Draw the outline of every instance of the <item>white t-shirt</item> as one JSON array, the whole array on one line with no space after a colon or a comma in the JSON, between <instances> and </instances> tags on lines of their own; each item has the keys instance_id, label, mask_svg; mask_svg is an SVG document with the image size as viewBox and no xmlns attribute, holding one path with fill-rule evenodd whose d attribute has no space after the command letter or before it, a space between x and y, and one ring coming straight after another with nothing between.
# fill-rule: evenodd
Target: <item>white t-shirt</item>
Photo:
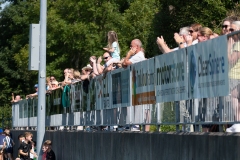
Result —
<instances>
[{"instance_id":1,"label":"white t-shirt","mask_svg":"<svg viewBox=\"0 0 240 160\"><path fill-rule=\"evenodd\" d=\"M193 41L192 44L193 45L194 45L198 43L198 39L197 39Z\"/></svg>"},{"instance_id":2,"label":"white t-shirt","mask_svg":"<svg viewBox=\"0 0 240 160\"><path fill-rule=\"evenodd\" d=\"M131 57L129 60L131 63L132 61L132 64L145 60L146 60L146 59L143 52L141 51L139 51L139 52L132 56Z\"/></svg>"}]
</instances>

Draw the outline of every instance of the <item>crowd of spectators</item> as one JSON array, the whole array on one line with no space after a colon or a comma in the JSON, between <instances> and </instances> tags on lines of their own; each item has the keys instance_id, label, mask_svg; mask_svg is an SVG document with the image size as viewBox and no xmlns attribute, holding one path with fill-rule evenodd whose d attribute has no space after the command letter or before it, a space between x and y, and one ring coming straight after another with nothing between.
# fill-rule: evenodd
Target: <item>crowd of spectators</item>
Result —
<instances>
[{"instance_id":1,"label":"crowd of spectators","mask_svg":"<svg viewBox=\"0 0 240 160\"><path fill-rule=\"evenodd\" d=\"M91 56L89 59L89 64L82 68L81 73L79 71L72 68L68 68L64 69L64 81L58 82L54 76L46 77L46 92L51 94L51 91L77 82L82 81L87 84L89 84L89 80L97 76L122 67L126 67L129 65L145 60L145 51L142 46L142 42L138 39L133 39L130 45L130 49L125 56L121 60L120 53L120 46L118 42L118 37L116 31L109 31L107 35L108 39L107 46L103 48L103 55L97 58L96 56ZM178 47L170 49L162 36L157 37L157 44L161 52L165 54L188 46L194 45L201 42L214 38L218 36L218 34L214 33L209 27L203 27L200 23L195 23L188 26L185 26L180 29L179 33L174 33L173 37ZM223 20L222 27L221 35L227 34L232 32L238 30L238 21L235 19L229 17ZM38 83L34 87L36 92L25 96L27 98L34 97L38 95ZM21 99L19 95L17 95L16 98L12 97L12 102L16 102Z\"/></svg>"},{"instance_id":2,"label":"crowd of spectators","mask_svg":"<svg viewBox=\"0 0 240 160\"><path fill-rule=\"evenodd\" d=\"M46 77L46 92L49 93L53 90L78 82L82 81L85 87L85 92L88 92L88 88L89 80L97 76L122 67L124 68L132 64L142 61L146 60L145 55L145 50L143 49L141 40L137 39L134 39L131 41L130 48L126 55L121 60L120 53L121 52L117 33L114 31L109 31L107 37L108 35L108 41L107 46L103 48L103 55L99 57L93 56L89 57L89 62L86 66L81 69L81 74L79 71L72 68L68 68L64 69L64 81L58 82L54 76ZM193 23L188 26L184 26L180 28L179 33L174 33L173 37L178 47L174 48L169 48L166 42L162 36L157 37L156 42L161 52L164 54L199 43L215 38L219 36L218 34L213 32L209 27L205 27L198 23ZM225 35L240 29L240 22L237 17L228 17L223 20L221 34L219 35ZM240 45L237 36L234 40L234 36L233 38L229 40L229 45L235 45L233 46L227 47L231 50L227 51L232 53L228 55L229 63L235 63L238 58L238 52L231 52L232 48L234 47L236 51ZM38 95L38 83L34 87L36 91L33 93L26 96L26 98L30 98ZM237 99L240 97L236 85L233 88L235 94L233 94ZM18 94L15 99L13 94L12 98L12 102L16 102L22 98ZM239 129L240 131L240 124Z\"/></svg>"},{"instance_id":3,"label":"crowd of spectators","mask_svg":"<svg viewBox=\"0 0 240 160\"><path fill-rule=\"evenodd\" d=\"M119 68L126 67L129 65L142 61L146 59L145 56L141 41L138 39L133 39L130 45L130 49L127 54L125 58L120 59L120 46L119 46L117 33L114 31L109 31L108 34L108 42L107 46L103 48L104 53L103 56L95 57L97 56L92 56L89 58L89 62L86 66L81 69L81 74L79 71L72 68L68 68L64 69L63 74L64 72L64 79L65 80L58 82L54 76L46 77L46 93L50 93L54 90L58 89L59 88L65 88L63 87L69 85L82 81L84 85L85 86L89 85L89 80L97 76ZM38 96L38 84L34 85L35 92L31 94L26 95L26 99L31 98ZM16 96L15 100L13 95L13 98L11 102L16 102L20 100L20 96ZM87 89L88 87L84 87L86 88L85 91L88 92ZM103 62L104 60L104 64L100 64Z\"/></svg>"}]
</instances>

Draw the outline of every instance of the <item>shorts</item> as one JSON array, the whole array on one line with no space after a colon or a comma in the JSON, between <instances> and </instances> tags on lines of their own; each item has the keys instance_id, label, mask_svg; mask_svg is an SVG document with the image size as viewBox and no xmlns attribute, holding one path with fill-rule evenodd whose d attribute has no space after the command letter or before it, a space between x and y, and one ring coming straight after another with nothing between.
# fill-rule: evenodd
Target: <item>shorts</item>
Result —
<instances>
[{"instance_id":1,"label":"shorts","mask_svg":"<svg viewBox=\"0 0 240 160\"><path fill-rule=\"evenodd\" d=\"M5 153L13 153L13 149L14 148L10 147L5 149Z\"/></svg>"}]
</instances>

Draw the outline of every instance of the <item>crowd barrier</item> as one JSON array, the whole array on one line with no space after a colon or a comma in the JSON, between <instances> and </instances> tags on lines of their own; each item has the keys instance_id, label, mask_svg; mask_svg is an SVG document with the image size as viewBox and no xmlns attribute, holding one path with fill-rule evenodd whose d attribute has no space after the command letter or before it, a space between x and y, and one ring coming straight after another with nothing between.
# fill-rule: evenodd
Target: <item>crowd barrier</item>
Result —
<instances>
[{"instance_id":1,"label":"crowd barrier","mask_svg":"<svg viewBox=\"0 0 240 160\"><path fill-rule=\"evenodd\" d=\"M192 124L196 125L209 124L215 124L238 123L238 96L234 95L238 88L238 59L231 61L229 57L233 56L233 52L237 52L238 38L238 32L227 36L223 36L166 54L160 55L132 65L125 68L121 68L96 77L87 83L83 82L76 83L61 89L54 90L51 94L46 94L46 126L86 126L119 125L126 125L139 124L144 125L149 124L160 125L164 124L173 125L183 125ZM37 106L37 98L20 101L12 105L13 119L13 127L19 127L36 126Z\"/></svg>"}]
</instances>

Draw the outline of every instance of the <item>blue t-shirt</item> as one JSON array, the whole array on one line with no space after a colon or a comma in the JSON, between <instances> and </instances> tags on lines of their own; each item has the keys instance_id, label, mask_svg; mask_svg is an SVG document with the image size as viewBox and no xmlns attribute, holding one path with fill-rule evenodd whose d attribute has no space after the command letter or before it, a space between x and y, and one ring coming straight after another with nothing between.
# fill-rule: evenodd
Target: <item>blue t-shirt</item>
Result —
<instances>
[{"instance_id":1,"label":"blue t-shirt","mask_svg":"<svg viewBox=\"0 0 240 160\"><path fill-rule=\"evenodd\" d=\"M0 135L0 145L3 145L4 143L4 138L7 136L3 135Z\"/></svg>"},{"instance_id":2,"label":"blue t-shirt","mask_svg":"<svg viewBox=\"0 0 240 160\"><path fill-rule=\"evenodd\" d=\"M114 50L115 51L111 53L111 55L112 57L120 60L120 52L119 47L117 42L116 41L112 43L112 47Z\"/></svg>"}]
</instances>

